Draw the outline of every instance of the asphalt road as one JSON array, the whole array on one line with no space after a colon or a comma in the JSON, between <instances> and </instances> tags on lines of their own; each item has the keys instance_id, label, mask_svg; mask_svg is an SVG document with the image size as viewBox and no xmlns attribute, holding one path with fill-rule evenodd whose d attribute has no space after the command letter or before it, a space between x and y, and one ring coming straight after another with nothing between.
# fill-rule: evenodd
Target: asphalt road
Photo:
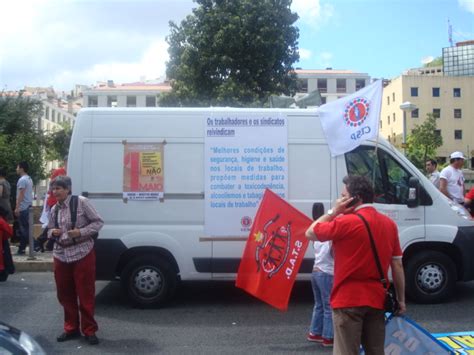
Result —
<instances>
[{"instance_id":1,"label":"asphalt road","mask_svg":"<svg viewBox=\"0 0 474 355\"><path fill-rule=\"evenodd\" d=\"M144 310L130 307L118 283L97 282L96 313L100 329L98 333L101 343L97 346L90 346L81 339L58 344L55 339L62 331L62 311L56 299L53 274L48 272L40 273L16 273L5 283L0 284L0 320L22 329L34 337L49 354L204 354L238 354L247 353L270 354L298 354L313 353L330 354L332 350L324 349L319 345L307 342L305 338L311 315L313 303L310 283L304 282L295 285L288 312L280 312L246 294L228 282L185 283L180 289L174 301L165 308ZM408 316L433 333L442 332L469 331L474 330L474 282L458 284L456 296L448 303L436 305L422 305L408 304Z\"/></svg>"}]
</instances>

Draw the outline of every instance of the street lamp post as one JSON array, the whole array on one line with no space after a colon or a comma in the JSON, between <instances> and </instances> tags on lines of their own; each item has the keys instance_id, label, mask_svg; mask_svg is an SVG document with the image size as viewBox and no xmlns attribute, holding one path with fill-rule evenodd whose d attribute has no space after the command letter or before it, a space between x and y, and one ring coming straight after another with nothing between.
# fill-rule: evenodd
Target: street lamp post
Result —
<instances>
[{"instance_id":1,"label":"street lamp post","mask_svg":"<svg viewBox=\"0 0 474 355\"><path fill-rule=\"evenodd\" d=\"M400 105L400 108L403 112L403 120L402 145L404 153L405 156L406 154L406 138L407 134L406 121L406 116L407 112L410 112L416 109L417 107L416 105L408 101L406 101Z\"/></svg>"}]
</instances>

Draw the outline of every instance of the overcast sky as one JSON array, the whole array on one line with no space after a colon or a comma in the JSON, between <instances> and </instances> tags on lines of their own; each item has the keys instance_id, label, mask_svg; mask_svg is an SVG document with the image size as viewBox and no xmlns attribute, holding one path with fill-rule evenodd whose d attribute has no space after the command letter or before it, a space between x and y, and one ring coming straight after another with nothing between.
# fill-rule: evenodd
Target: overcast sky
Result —
<instances>
[{"instance_id":1,"label":"overcast sky","mask_svg":"<svg viewBox=\"0 0 474 355\"><path fill-rule=\"evenodd\" d=\"M168 21L172 20L179 23L196 5L189 0L3 0L0 7L0 89L15 90L28 86L51 86L59 90L71 90L75 84L93 84L110 79L118 83L135 82L141 78L154 79L165 76L165 63L168 58L165 38L169 31ZM420 65L425 58L440 56L442 47L449 47L447 24L448 17L452 24L454 41L474 39L474 0L294 0L291 8L301 16L296 25L300 28L300 62L294 65L306 69L319 69L328 67L353 70L367 73L373 77L391 77L399 75L403 70Z\"/></svg>"}]
</instances>

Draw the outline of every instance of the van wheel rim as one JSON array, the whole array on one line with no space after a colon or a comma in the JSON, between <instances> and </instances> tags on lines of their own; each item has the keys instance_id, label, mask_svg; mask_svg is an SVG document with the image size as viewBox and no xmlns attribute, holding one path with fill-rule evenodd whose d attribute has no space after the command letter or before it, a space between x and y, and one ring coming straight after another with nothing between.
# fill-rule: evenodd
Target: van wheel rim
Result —
<instances>
[{"instance_id":1,"label":"van wheel rim","mask_svg":"<svg viewBox=\"0 0 474 355\"><path fill-rule=\"evenodd\" d=\"M138 272L135 277L134 280L135 287L138 292L139 293L144 296L152 296L157 294L162 287L163 283L163 279L161 274L157 270L151 269L143 269Z\"/></svg>"},{"instance_id":2,"label":"van wheel rim","mask_svg":"<svg viewBox=\"0 0 474 355\"><path fill-rule=\"evenodd\" d=\"M417 281L421 288L428 291L433 291L437 290L441 287L444 282L445 278L442 268L438 265L432 264L428 264L430 265L426 265L419 269L417 276Z\"/></svg>"}]
</instances>

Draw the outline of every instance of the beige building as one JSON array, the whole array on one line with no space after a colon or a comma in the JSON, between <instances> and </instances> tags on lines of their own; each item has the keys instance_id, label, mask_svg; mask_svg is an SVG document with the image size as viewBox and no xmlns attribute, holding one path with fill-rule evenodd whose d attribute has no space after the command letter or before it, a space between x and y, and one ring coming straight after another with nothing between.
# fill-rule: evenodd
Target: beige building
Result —
<instances>
[{"instance_id":1,"label":"beige building","mask_svg":"<svg viewBox=\"0 0 474 355\"><path fill-rule=\"evenodd\" d=\"M120 84L116 84L110 80L105 83L99 83L94 87L82 91L83 97L83 107L156 107L158 95L163 92L167 92L171 90L171 86L167 82L163 83L143 82Z\"/></svg>"},{"instance_id":2,"label":"beige building","mask_svg":"<svg viewBox=\"0 0 474 355\"><path fill-rule=\"evenodd\" d=\"M432 113L437 119L437 130L443 139L443 146L438 149L437 154L438 159L442 162L449 160L449 155L454 151L462 151L470 160L467 165L473 168L474 143L474 76L444 76L439 68L425 68L418 70L413 70L392 80L383 90L380 130L381 135L401 150L403 139L403 112L400 107L401 103L409 102L417 106L415 110L406 112L406 134L409 135L414 126L423 123L428 113Z\"/></svg>"},{"instance_id":3,"label":"beige building","mask_svg":"<svg viewBox=\"0 0 474 355\"><path fill-rule=\"evenodd\" d=\"M322 100L322 104L330 102L355 92L370 84L370 76L365 73L359 73L348 70L335 70L328 68L325 70L315 70L297 69L295 70L299 83L299 88L298 93L294 96L297 98L315 90L319 90Z\"/></svg>"}]
</instances>

